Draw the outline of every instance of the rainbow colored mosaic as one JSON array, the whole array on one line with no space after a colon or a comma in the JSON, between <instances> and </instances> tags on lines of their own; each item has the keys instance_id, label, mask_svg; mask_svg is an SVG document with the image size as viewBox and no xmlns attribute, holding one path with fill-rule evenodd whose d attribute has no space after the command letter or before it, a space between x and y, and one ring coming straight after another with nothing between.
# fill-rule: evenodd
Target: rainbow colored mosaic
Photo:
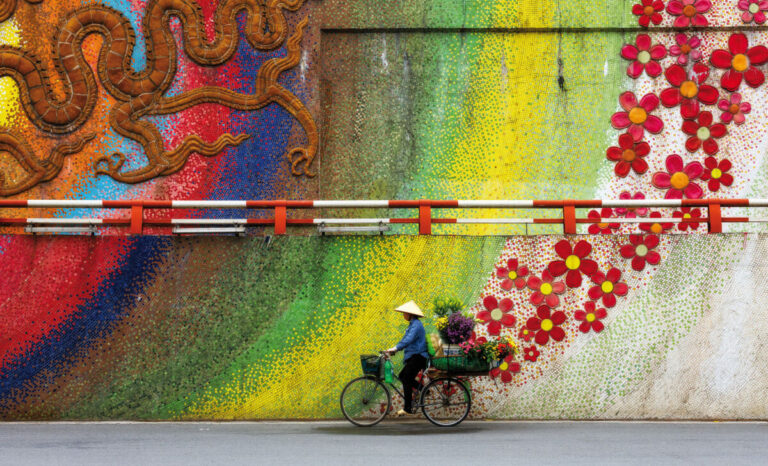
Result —
<instances>
[{"instance_id":1,"label":"rainbow colored mosaic","mask_svg":"<svg viewBox=\"0 0 768 466\"><path fill-rule=\"evenodd\" d=\"M767 2L754 0L638 0L617 6L614 0L381 1L193 0L3 0L0 9L0 196L33 199L530 199L767 197L768 95L765 79L768 63ZM727 224L723 235L705 235L702 209L677 209L605 209L585 213L592 217L686 218L689 224L604 222L583 226L582 235L563 236L546 227L434 225L435 236L315 237L30 236L0 235L0 419L220 419L339 418L338 397L344 384L359 373L358 355L392 346L405 327L392 307L411 299L424 306L437 296L456 295L478 316L477 334L512 336L522 351L491 377L472 380L475 418L766 418L763 334L768 297L758 286L768 278L768 242L760 226ZM488 210L460 215L500 217L511 213ZM91 215L75 210L46 211L59 217ZM36 216L33 208L7 215Z\"/></svg>"}]
</instances>

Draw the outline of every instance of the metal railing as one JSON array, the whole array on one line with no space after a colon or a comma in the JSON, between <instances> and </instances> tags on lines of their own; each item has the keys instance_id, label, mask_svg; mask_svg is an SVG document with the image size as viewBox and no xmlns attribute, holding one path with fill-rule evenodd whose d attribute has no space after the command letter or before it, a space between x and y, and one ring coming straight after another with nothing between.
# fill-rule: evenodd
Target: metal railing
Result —
<instances>
[{"instance_id":1,"label":"metal railing","mask_svg":"<svg viewBox=\"0 0 768 466\"><path fill-rule=\"evenodd\" d=\"M418 226L418 235L432 235L432 224L473 224L562 225L564 234L576 234L578 224L619 223L707 223L709 233L722 233L723 223L768 222L768 217L723 216L723 209L731 207L768 207L768 199L630 200L421 200L256 200L250 201L228 200L182 200L0 200L0 209L117 209L126 211L126 216L75 218L43 217L0 217L0 226L25 227L30 232L94 232L96 228L109 226L127 229L128 234L142 235L146 226L173 227L175 233L244 233L246 228L256 226L273 227L276 235L286 235L288 226L375 225L380 232L382 225L397 224L413 224ZM577 217L577 209L606 207L632 209L653 207L662 208L697 207L705 208L708 215L693 219L675 217L655 218L633 217ZM413 209L417 215L413 217L363 218L289 218L288 211L308 209ZM547 218L451 218L435 217L434 213L442 209L552 209L560 212L561 217ZM147 212L155 210L187 211L193 209L225 209L266 210L272 213L268 218L183 218L147 216Z\"/></svg>"}]
</instances>

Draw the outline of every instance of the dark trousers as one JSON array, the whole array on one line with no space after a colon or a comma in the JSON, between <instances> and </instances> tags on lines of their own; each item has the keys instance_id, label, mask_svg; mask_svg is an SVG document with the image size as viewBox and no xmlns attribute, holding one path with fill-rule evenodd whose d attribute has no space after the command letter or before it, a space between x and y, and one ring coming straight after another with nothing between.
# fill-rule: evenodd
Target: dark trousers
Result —
<instances>
[{"instance_id":1,"label":"dark trousers","mask_svg":"<svg viewBox=\"0 0 768 466\"><path fill-rule=\"evenodd\" d=\"M404 392L404 408L408 413L412 412L412 391L414 388L421 389L419 382L415 379L420 371L426 368L427 364L427 360L422 356L417 354L412 356L406 361L405 361L403 369L399 372L399 378L402 383Z\"/></svg>"}]
</instances>

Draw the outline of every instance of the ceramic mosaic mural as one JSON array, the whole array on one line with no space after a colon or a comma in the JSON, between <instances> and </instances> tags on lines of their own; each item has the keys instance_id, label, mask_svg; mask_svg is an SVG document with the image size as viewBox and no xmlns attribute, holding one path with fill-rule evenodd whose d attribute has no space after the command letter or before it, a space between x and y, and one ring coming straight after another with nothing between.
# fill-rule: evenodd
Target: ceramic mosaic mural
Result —
<instances>
[{"instance_id":1,"label":"ceramic mosaic mural","mask_svg":"<svg viewBox=\"0 0 768 466\"><path fill-rule=\"evenodd\" d=\"M766 197L768 2L753 0L499 0L495 1L335 0L6 0L0 2L0 192L2 199L693 199ZM345 383L360 374L359 355L393 346L405 328L394 307L410 299L425 307L437 296L456 296L477 317L477 337L506 336L515 339L521 352L485 378L472 379L475 418L616 419L766 419L763 333L767 299L760 286L766 279L767 240L762 223L724 223L724 234L707 234L707 207L580 209L579 215L601 221L580 225L578 235L562 235L562 226L433 225L434 236L417 236L414 225L400 225L384 236L318 236L315 229L296 227L280 238L262 227L243 237L180 237L160 229L135 237L115 227L93 236L24 234L17 226L2 226L0 253L0 419L236 419L339 418L338 397ZM118 215L114 209L2 209L0 217L73 217ZM435 215L450 217L553 216L545 210L445 209ZM409 216L413 211L368 209L359 216ZM724 216L761 216L760 209L726 208ZM232 217L243 212L192 211L176 215ZM620 221L629 218L660 219L638 225ZM350 214L340 209L321 212L325 216Z\"/></svg>"}]
</instances>

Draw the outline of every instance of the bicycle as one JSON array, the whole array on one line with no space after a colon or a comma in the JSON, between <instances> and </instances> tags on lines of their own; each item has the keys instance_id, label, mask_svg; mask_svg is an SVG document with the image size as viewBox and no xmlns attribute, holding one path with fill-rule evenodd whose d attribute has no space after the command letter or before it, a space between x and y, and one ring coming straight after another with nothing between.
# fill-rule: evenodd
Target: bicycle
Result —
<instances>
[{"instance_id":1,"label":"bicycle","mask_svg":"<svg viewBox=\"0 0 768 466\"><path fill-rule=\"evenodd\" d=\"M344 417L353 424L362 427L370 427L380 423L392 408L392 396L388 384L402 398L403 394L393 383L400 379L395 375L392 383L387 384L381 375L384 362L390 360L389 353L379 351L379 355L361 355L364 376L351 380L342 391L340 398L340 405ZM436 426L447 427L458 425L467 417L471 408L471 397L470 392L463 382L449 373L430 371L432 362L428 360L427 368L421 372L419 381L422 387L413 405L414 410L421 409L425 417ZM424 385L425 377L431 379ZM428 376L429 371L434 377Z\"/></svg>"}]
</instances>

